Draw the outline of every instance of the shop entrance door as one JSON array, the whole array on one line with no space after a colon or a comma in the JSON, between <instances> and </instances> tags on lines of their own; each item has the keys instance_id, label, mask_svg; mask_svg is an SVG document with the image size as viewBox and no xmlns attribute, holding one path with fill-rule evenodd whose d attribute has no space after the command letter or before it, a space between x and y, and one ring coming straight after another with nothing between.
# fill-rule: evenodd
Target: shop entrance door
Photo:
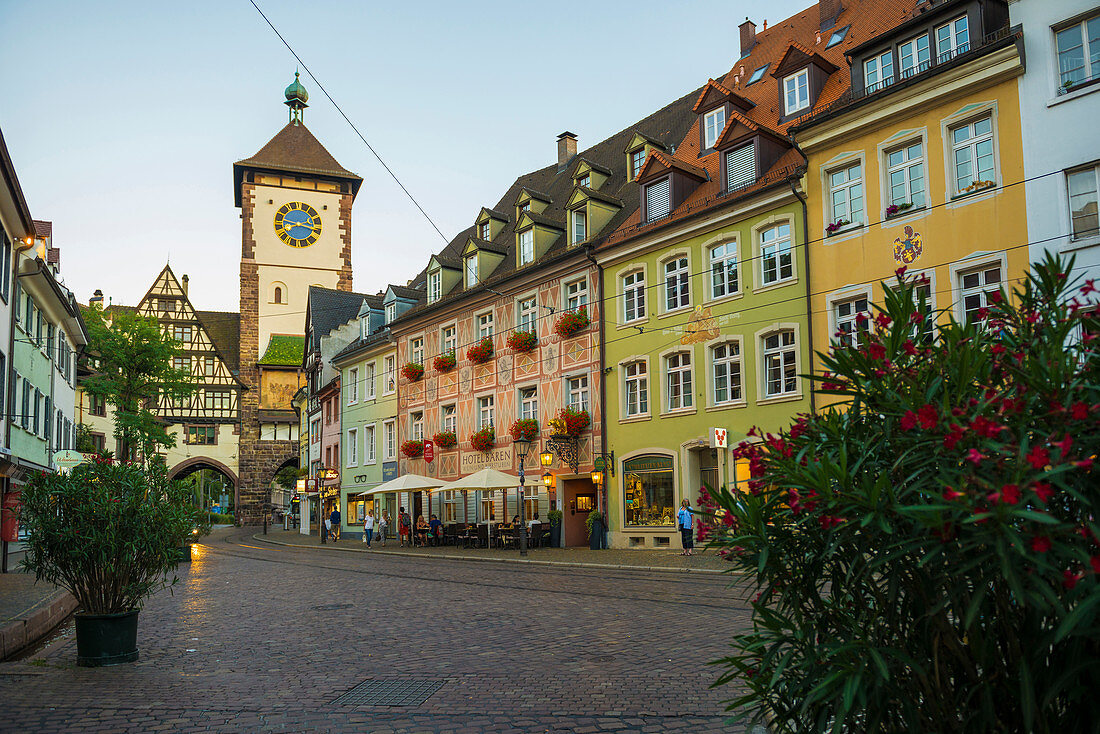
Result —
<instances>
[{"instance_id":1,"label":"shop entrance door","mask_svg":"<svg viewBox=\"0 0 1100 734\"><path fill-rule=\"evenodd\" d=\"M597 507L597 489L590 479L586 478L565 480L564 485L562 511L563 519L564 543L566 547L582 547L589 545L586 522L589 512Z\"/></svg>"}]
</instances>

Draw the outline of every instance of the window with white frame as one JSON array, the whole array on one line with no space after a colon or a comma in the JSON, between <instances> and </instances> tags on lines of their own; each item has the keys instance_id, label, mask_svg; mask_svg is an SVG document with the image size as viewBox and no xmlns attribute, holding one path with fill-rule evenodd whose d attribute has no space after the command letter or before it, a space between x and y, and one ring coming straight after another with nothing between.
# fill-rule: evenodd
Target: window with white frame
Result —
<instances>
[{"instance_id":1,"label":"window with white frame","mask_svg":"<svg viewBox=\"0 0 1100 734\"><path fill-rule=\"evenodd\" d=\"M763 78L765 73L770 66L770 62L755 69L746 84L748 86L757 83Z\"/></svg>"},{"instance_id":2,"label":"window with white frame","mask_svg":"<svg viewBox=\"0 0 1100 734\"><path fill-rule=\"evenodd\" d=\"M537 301L535 296L530 298L522 299L518 302L518 331L536 333L537 311Z\"/></svg>"},{"instance_id":3,"label":"window with white frame","mask_svg":"<svg viewBox=\"0 0 1100 734\"><path fill-rule=\"evenodd\" d=\"M533 227L518 234L519 244L519 250L520 266L534 261L534 229Z\"/></svg>"},{"instance_id":4,"label":"window with white frame","mask_svg":"<svg viewBox=\"0 0 1100 734\"><path fill-rule=\"evenodd\" d=\"M915 294L918 304L923 304L923 317L920 323L915 326L915 336L920 343L927 345L933 344L935 337L935 315L931 287L929 283L916 285ZM922 310L920 305L917 310Z\"/></svg>"},{"instance_id":5,"label":"window with white frame","mask_svg":"<svg viewBox=\"0 0 1100 734\"><path fill-rule=\"evenodd\" d=\"M708 149L713 148L725 126L725 121L726 115L724 106L704 114L704 149Z\"/></svg>"},{"instance_id":6,"label":"window with white frame","mask_svg":"<svg viewBox=\"0 0 1100 734\"><path fill-rule=\"evenodd\" d=\"M519 388L519 394L520 418L526 420L538 420L538 394L537 387L532 387Z\"/></svg>"},{"instance_id":7,"label":"window with white frame","mask_svg":"<svg viewBox=\"0 0 1100 734\"><path fill-rule=\"evenodd\" d=\"M384 449L383 458L386 460L393 460L396 456L396 425L394 420L384 421L383 428Z\"/></svg>"},{"instance_id":8,"label":"window with white frame","mask_svg":"<svg viewBox=\"0 0 1100 734\"><path fill-rule=\"evenodd\" d=\"M693 407L691 352L681 352L665 357L666 385L666 400L667 410L671 411Z\"/></svg>"},{"instance_id":9,"label":"window with white frame","mask_svg":"<svg viewBox=\"0 0 1100 734\"><path fill-rule=\"evenodd\" d=\"M655 221L669 215L671 210L670 179L666 178L646 186L645 189L647 221Z\"/></svg>"},{"instance_id":10,"label":"window with white frame","mask_svg":"<svg viewBox=\"0 0 1100 734\"><path fill-rule=\"evenodd\" d=\"M1098 174L1100 166L1095 165L1067 172L1068 199L1072 226L1072 238L1078 239L1096 236L1098 231Z\"/></svg>"},{"instance_id":11,"label":"window with white frame","mask_svg":"<svg viewBox=\"0 0 1100 734\"><path fill-rule=\"evenodd\" d=\"M771 285L793 277L793 260L789 222L784 222L768 228L760 232L761 281L763 285Z\"/></svg>"},{"instance_id":12,"label":"window with white frame","mask_svg":"<svg viewBox=\"0 0 1100 734\"><path fill-rule=\"evenodd\" d=\"M836 330L835 338L836 343L851 346L859 346L864 342L869 321L869 307L866 295L863 295L833 302L833 307Z\"/></svg>"},{"instance_id":13,"label":"window with white frame","mask_svg":"<svg viewBox=\"0 0 1100 734\"><path fill-rule=\"evenodd\" d=\"M453 325L441 328L441 354L452 354L456 351L457 345L456 327Z\"/></svg>"},{"instance_id":14,"label":"window with white frame","mask_svg":"<svg viewBox=\"0 0 1100 734\"><path fill-rule=\"evenodd\" d=\"M898 48L900 78L905 79L928 68L930 61L930 48L928 35L924 34L902 44Z\"/></svg>"},{"instance_id":15,"label":"window with white frame","mask_svg":"<svg viewBox=\"0 0 1100 734\"><path fill-rule=\"evenodd\" d=\"M975 318L979 310L990 307L992 294L1000 291L1002 283L1002 272L999 264L988 264L959 272L957 276L961 309L964 321L969 321Z\"/></svg>"},{"instance_id":16,"label":"window with white frame","mask_svg":"<svg viewBox=\"0 0 1100 734\"><path fill-rule=\"evenodd\" d=\"M345 453L347 467L354 467L358 466L358 429L352 428L347 430L347 447Z\"/></svg>"},{"instance_id":17,"label":"window with white frame","mask_svg":"<svg viewBox=\"0 0 1100 734\"><path fill-rule=\"evenodd\" d=\"M582 208L580 209L572 210L570 214L572 221L572 230L571 228L572 237L571 242L574 244L584 242L586 238L587 217L586 210Z\"/></svg>"},{"instance_id":18,"label":"window with white frame","mask_svg":"<svg viewBox=\"0 0 1100 734\"><path fill-rule=\"evenodd\" d=\"M417 411L410 414L409 432L412 440L419 441L423 440L423 431L424 427L423 412Z\"/></svg>"},{"instance_id":19,"label":"window with white frame","mask_svg":"<svg viewBox=\"0 0 1100 734\"><path fill-rule=\"evenodd\" d=\"M489 222L486 222L479 225L479 238L488 241L491 239L491 228Z\"/></svg>"},{"instance_id":20,"label":"window with white frame","mask_svg":"<svg viewBox=\"0 0 1100 734\"><path fill-rule=\"evenodd\" d=\"M587 411L589 408L589 381L587 375L580 375L572 377L566 378L566 391L567 407L571 408L578 411Z\"/></svg>"},{"instance_id":21,"label":"window with white frame","mask_svg":"<svg viewBox=\"0 0 1100 734\"><path fill-rule=\"evenodd\" d=\"M756 180L756 171L754 149L754 144L750 143L729 151L725 154L726 176L726 191L731 191L752 183Z\"/></svg>"},{"instance_id":22,"label":"window with white frame","mask_svg":"<svg viewBox=\"0 0 1100 734\"><path fill-rule=\"evenodd\" d=\"M846 222L857 226L864 221L864 202L862 172L862 165L860 161L828 172L831 224Z\"/></svg>"},{"instance_id":23,"label":"window with white frame","mask_svg":"<svg viewBox=\"0 0 1100 734\"><path fill-rule=\"evenodd\" d=\"M623 365L625 401L624 402L625 416L630 417L648 413L648 384L646 363L641 360Z\"/></svg>"},{"instance_id":24,"label":"window with white frame","mask_svg":"<svg viewBox=\"0 0 1100 734\"><path fill-rule=\"evenodd\" d=\"M390 303L385 305L385 315L386 323L390 323L395 320L397 315L396 310L397 308L396 303Z\"/></svg>"},{"instance_id":25,"label":"window with white frame","mask_svg":"<svg viewBox=\"0 0 1100 734\"><path fill-rule=\"evenodd\" d=\"M424 358L424 341L422 337L410 339L409 345L410 347L410 357L411 361L417 364L423 364Z\"/></svg>"},{"instance_id":26,"label":"window with white frame","mask_svg":"<svg viewBox=\"0 0 1100 734\"><path fill-rule=\"evenodd\" d=\"M687 256L674 258L664 263L665 287L665 294L666 298L665 311L671 311L690 306L689 272Z\"/></svg>"},{"instance_id":27,"label":"window with white frame","mask_svg":"<svg viewBox=\"0 0 1100 734\"><path fill-rule=\"evenodd\" d=\"M441 431L455 433L457 429L457 409L455 404L441 405Z\"/></svg>"},{"instance_id":28,"label":"window with white frame","mask_svg":"<svg viewBox=\"0 0 1100 734\"><path fill-rule=\"evenodd\" d=\"M936 43L937 63L944 63L959 54L968 52L970 48L967 16L964 15L934 29Z\"/></svg>"},{"instance_id":29,"label":"window with white frame","mask_svg":"<svg viewBox=\"0 0 1100 734\"><path fill-rule=\"evenodd\" d=\"M478 411L477 418L478 423L477 425L478 429L490 427L494 425L494 397L490 395L477 398L477 407Z\"/></svg>"},{"instance_id":30,"label":"window with white frame","mask_svg":"<svg viewBox=\"0 0 1100 734\"><path fill-rule=\"evenodd\" d=\"M384 358L383 383L383 394L393 393L395 389L395 377L396 373L395 364L395 357L391 355Z\"/></svg>"},{"instance_id":31,"label":"window with white frame","mask_svg":"<svg viewBox=\"0 0 1100 734\"><path fill-rule=\"evenodd\" d=\"M481 521L492 521L496 520L496 511L495 494L483 493L481 499Z\"/></svg>"},{"instance_id":32,"label":"window with white frame","mask_svg":"<svg viewBox=\"0 0 1100 734\"><path fill-rule=\"evenodd\" d=\"M576 310L588 304L588 282L586 277L581 278L573 281L566 282L565 287L565 295L566 309L572 311Z\"/></svg>"},{"instance_id":33,"label":"window with white frame","mask_svg":"<svg viewBox=\"0 0 1100 734\"><path fill-rule=\"evenodd\" d=\"M630 153L631 167L631 179L636 178L641 171L645 161L647 152L644 147Z\"/></svg>"},{"instance_id":34,"label":"window with white frame","mask_svg":"<svg viewBox=\"0 0 1100 734\"><path fill-rule=\"evenodd\" d=\"M376 394L375 380L376 362L370 362L365 365L364 388L364 393L365 399L374 399Z\"/></svg>"},{"instance_id":35,"label":"window with white frame","mask_svg":"<svg viewBox=\"0 0 1100 734\"><path fill-rule=\"evenodd\" d=\"M436 270L428 273L427 284L427 299L429 303L435 302L441 298L442 292L442 279L440 270Z\"/></svg>"},{"instance_id":36,"label":"window with white frame","mask_svg":"<svg viewBox=\"0 0 1100 734\"><path fill-rule=\"evenodd\" d=\"M466 257L464 262L465 266L465 285L468 289L479 283L478 264L477 253L472 253Z\"/></svg>"},{"instance_id":37,"label":"window with white frame","mask_svg":"<svg viewBox=\"0 0 1100 734\"><path fill-rule=\"evenodd\" d=\"M646 295L645 276L643 271L636 271L622 276L622 285L624 305L624 321L629 322L644 318L646 314Z\"/></svg>"},{"instance_id":38,"label":"window with white frame","mask_svg":"<svg viewBox=\"0 0 1100 734\"><path fill-rule=\"evenodd\" d=\"M763 344L762 357L764 377L765 397L780 397L797 393L797 377L795 336L793 330L781 330L764 336L762 340Z\"/></svg>"},{"instance_id":39,"label":"window with white frame","mask_svg":"<svg viewBox=\"0 0 1100 734\"><path fill-rule=\"evenodd\" d=\"M886 157L889 204L896 206L910 204L916 208L925 207L925 182L923 144L920 140L886 152Z\"/></svg>"},{"instance_id":40,"label":"window with white frame","mask_svg":"<svg viewBox=\"0 0 1100 734\"><path fill-rule=\"evenodd\" d=\"M231 394L229 390L206 390L206 407L216 410L226 410L230 409L231 403Z\"/></svg>"},{"instance_id":41,"label":"window with white frame","mask_svg":"<svg viewBox=\"0 0 1100 734\"><path fill-rule=\"evenodd\" d=\"M352 405L358 402L359 388L359 372L358 368L352 368L348 370L347 391L347 404Z\"/></svg>"},{"instance_id":42,"label":"window with white frame","mask_svg":"<svg viewBox=\"0 0 1100 734\"><path fill-rule=\"evenodd\" d=\"M869 94L884 88L892 83L894 77L893 54L892 50L888 50L880 55L864 60L864 77L865 89Z\"/></svg>"},{"instance_id":43,"label":"window with white frame","mask_svg":"<svg viewBox=\"0 0 1100 734\"><path fill-rule=\"evenodd\" d=\"M535 517L538 513L538 499L539 489L537 485L528 485L523 487L523 494L526 517L529 519Z\"/></svg>"},{"instance_id":44,"label":"window with white frame","mask_svg":"<svg viewBox=\"0 0 1100 734\"><path fill-rule=\"evenodd\" d=\"M372 464L376 462L375 429L374 425L364 426L364 464Z\"/></svg>"},{"instance_id":45,"label":"window with white frame","mask_svg":"<svg viewBox=\"0 0 1100 734\"><path fill-rule=\"evenodd\" d=\"M716 299L739 292L737 242L728 242L712 246L708 249L710 263L711 283L711 297Z\"/></svg>"},{"instance_id":46,"label":"window with white frame","mask_svg":"<svg viewBox=\"0 0 1100 734\"><path fill-rule=\"evenodd\" d=\"M452 523L456 521L456 496L459 492L452 490L444 491L443 500L442 522L447 523Z\"/></svg>"},{"instance_id":47,"label":"window with white frame","mask_svg":"<svg viewBox=\"0 0 1100 734\"><path fill-rule=\"evenodd\" d=\"M1059 87L1063 89L1100 77L1100 14L1092 17L1056 32L1059 78Z\"/></svg>"},{"instance_id":48,"label":"window with white frame","mask_svg":"<svg viewBox=\"0 0 1100 734\"><path fill-rule=\"evenodd\" d=\"M740 341L731 341L713 346L710 350L713 379L713 401L715 405L721 405L742 400L742 376L740 346Z\"/></svg>"},{"instance_id":49,"label":"window with white frame","mask_svg":"<svg viewBox=\"0 0 1100 734\"><path fill-rule=\"evenodd\" d=\"M968 123L950 128L952 147L953 173L956 196L993 185L996 179L992 117L988 115Z\"/></svg>"},{"instance_id":50,"label":"window with white frame","mask_svg":"<svg viewBox=\"0 0 1100 734\"><path fill-rule=\"evenodd\" d=\"M492 336L494 332L494 320L492 312L489 312L478 315L477 319L478 329L478 338L481 339Z\"/></svg>"},{"instance_id":51,"label":"window with white frame","mask_svg":"<svg viewBox=\"0 0 1100 734\"><path fill-rule=\"evenodd\" d=\"M785 108L785 116L809 107L810 102L809 95L808 69L803 69L795 74L785 77L783 81Z\"/></svg>"}]
</instances>

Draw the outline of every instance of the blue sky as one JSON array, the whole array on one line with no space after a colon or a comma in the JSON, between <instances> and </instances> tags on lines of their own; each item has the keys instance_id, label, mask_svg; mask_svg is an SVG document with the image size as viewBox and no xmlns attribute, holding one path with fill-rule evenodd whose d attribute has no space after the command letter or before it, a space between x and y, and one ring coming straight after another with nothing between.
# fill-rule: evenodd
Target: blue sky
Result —
<instances>
[{"instance_id":1,"label":"blue sky","mask_svg":"<svg viewBox=\"0 0 1100 734\"><path fill-rule=\"evenodd\" d=\"M287 122L281 92L292 79L296 63L247 0L188 3L0 1L0 22L7 31L0 57L7 88L0 123L34 217L54 221L55 242L62 250L62 277L82 302L98 287L116 302L134 304L167 260L177 275L190 274L192 300L199 309L238 310L239 210L233 206L231 164L254 153ZM556 158L556 135L566 129L577 133L581 149L598 142L732 67L740 49L736 25L746 17L771 25L811 4L811 0L660 2L377 2L256 0L449 239L471 223L482 205L493 205L517 175L546 166ZM309 79L302 75L311 97L305 123L343 165L365 178L353 214L354 289L369 293L412 277L444 243Z\"/></svg>"}]
</instances>

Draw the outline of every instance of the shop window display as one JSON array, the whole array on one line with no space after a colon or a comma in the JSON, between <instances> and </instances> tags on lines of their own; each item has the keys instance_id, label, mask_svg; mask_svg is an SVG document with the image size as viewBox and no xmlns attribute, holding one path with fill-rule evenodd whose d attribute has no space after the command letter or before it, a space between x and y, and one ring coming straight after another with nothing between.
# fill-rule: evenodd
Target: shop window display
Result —
<instances>
[{"instance_id":1,"label":"shop window display","mask_svg":"<svg viewBox=\"0 0 1100 734\"><path fill-rule=\"evenodd\" d=\"M623 461L624 493L626 526L652 526L673 527L675 523L675 499L673 461L671 457L654 455L637 457Z\"/></svg>"}]
</instances>

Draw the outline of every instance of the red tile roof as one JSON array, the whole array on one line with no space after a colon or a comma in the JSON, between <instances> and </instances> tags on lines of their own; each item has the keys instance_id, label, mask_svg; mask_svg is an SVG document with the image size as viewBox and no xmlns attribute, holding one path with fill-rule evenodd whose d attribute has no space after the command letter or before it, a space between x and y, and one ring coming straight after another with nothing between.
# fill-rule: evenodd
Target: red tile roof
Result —
<instances>
[{"instance_id":1,"label":"red tile roof","mask_svg":"<svg viewBox=\"0 0 1100 734\"><path fill-rule=\"evenodd\" d=\"M33 220L35 236L39 238L47 238L52 237L52 222L43 220Z\"/></svg>"}]
</instances>

